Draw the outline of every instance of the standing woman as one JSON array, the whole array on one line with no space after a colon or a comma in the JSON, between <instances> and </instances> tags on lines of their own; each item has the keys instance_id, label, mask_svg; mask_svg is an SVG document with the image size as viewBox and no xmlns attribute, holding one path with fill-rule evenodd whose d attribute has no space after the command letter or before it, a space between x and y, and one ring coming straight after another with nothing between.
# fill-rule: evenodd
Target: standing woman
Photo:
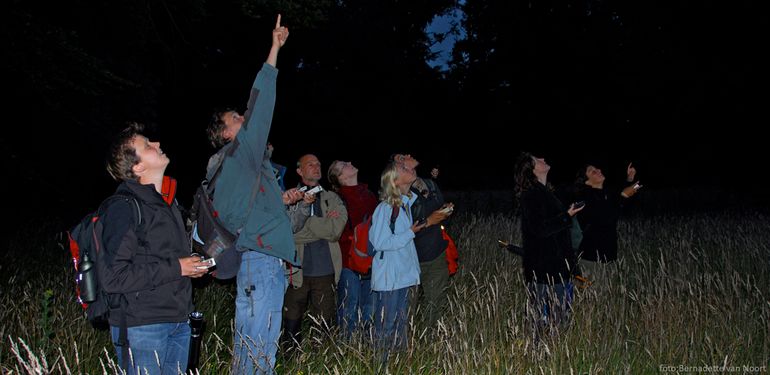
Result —
<instances>
[{"instance_id":1,"label":"standing woman","mask_svg":"<svg viewBox=\"0 0 770 375\"><path fill-rule=\"evenodd\" d=\"M524 255L523 260L524 277L527 285L530 317L535 321L533 333L537 339L540 331L546 328L555 328L567 322L571 306L573 285L571 281L572 275L579 275L576 255L571 243L570 230L573 216L582 209L571 205L567 210L554 194L553 189L547 181L547 177L550 167L543 158L538 158L524 151L517 161L515 169L516 190L521 216L521 229Z\"/></svg>"},{"instance_id":2,"label":"standing woman","mask_svg":"<svg viewBox=\"0 0 770 375\"><path fill-rule=\"evenodd\" d=\"M416 172L403 163L391 162L386 167L381 176L380 202L375 211L369 233L369 238L375 250L372 268L372 280L371 287L375 294L374 328L377 348L384 349L383 361L387 361L389 349L401 350L405 348L407 331L408 311L408 294L413 287L420 284L420 267L413 239L416 233L424 227L425 223L413 223L409 207L416 199L416 194L410 193L410 187L416 178Z\"/></svg>"},{"instance_id":3,"label":"standing woman","mask_svg":"<svg viewBox=\"0 0 770 375\"><path fill-rule=\"evenodd\" d=\"M371 292L371 269L365 273L358 272L350 268L350 250L354 229L359 224L372 215L378 203L377 198L368 188L367 184L358 182L358 169L350 162L335 160L330 166L327 175L333 189L341 198L345 204L348 215L348 221L340 237L339 242L342 253L342 268L337 293L337 320L345 337L349 337L359 324L371 322L373 303L373 296Z\"/></svg>"},{"instance_id":4,"label":"standing woman","mask_svg":"<svg viewBox=\"0 0 770 375\"><path fill-rule=\"evenodd\" d=\"M576 216L582 229L582 242L573 245L581 252L581 268L584 272L584 276L592 277L595 281L605 279L607 272L606 268L618 258L618 241L617 226L622 210L630 198L636 194L641 185L635 182L636 170L632 164L628 165L626 172L626 186L606 186L605 179L601 169L591 164L587 164L578 170L574 188L576 199L586 202L586 209Z\"/></svg>"}]
</instances>

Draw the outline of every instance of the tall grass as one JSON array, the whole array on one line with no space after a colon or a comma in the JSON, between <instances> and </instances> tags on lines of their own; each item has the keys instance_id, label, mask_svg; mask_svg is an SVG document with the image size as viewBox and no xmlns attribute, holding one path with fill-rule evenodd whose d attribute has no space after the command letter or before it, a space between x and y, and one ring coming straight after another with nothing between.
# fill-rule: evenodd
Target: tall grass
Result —
<instances>
[{"instance_id":1,"label":"tall grass","mask_svg":"<svg viewBox=\"0 0 770 375\"><path fill-rule=\"evenodd\" d=\"M491 373L573 374L658 373L665 366L754 366L760 369L770 361L770 219L765 215L746 211L628 218L619 225L621 260L608 269L606 277L585 290L578 290L571 324L563 331L538 343L531 340L524 317L526 302L520 259L496 247L497 238L519 242L517 219L503 214L458 213L447 228L456 240L461 256L461 269L451 280L448 310L435 327L425 327L418 318L411 321L408 350L393 355L385 366L369 345L370 332L361 332L347 341L311 327L299 351L291 356L279 356L278 373L303 374L319 373L350 374L382 372L428 374ZM115 373L114 351L106 331L93 330L84 319L81 308L74 302L72 272L67 254L49 235L51 227L39 227L18 234L18 242L11 242L7 259L0 267L0 338L0 373ZM228 373L231 353L234 284L210 282L195 289L195 305L206 314L207 324L200 361L202 374Z\"/></svg>"}]
</instances>

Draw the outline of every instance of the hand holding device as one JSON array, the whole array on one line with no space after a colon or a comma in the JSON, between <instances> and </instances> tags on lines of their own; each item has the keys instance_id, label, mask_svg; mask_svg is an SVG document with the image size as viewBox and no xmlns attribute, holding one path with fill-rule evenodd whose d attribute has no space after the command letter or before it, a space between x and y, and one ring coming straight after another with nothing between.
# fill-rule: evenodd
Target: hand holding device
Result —
<instances>
[{"instance_id":1,"label":"hand holding device","mask_svg":"<svg viewBox=\"0 0 770 375\"><path fill-rule=\"evenodd\" d=\"M622 190L621 195L625 198L629 198L637 193L637 191L643 186L638 182L637 182L632 185L625 188Z\"/></svg>"},{"instance_id":2,"label":"hand holding device","mask_svg":"<svg viewBox=\"0 0 770 375\"><path fill-rule=\"evenodd\" d=\"M505 249L517 255L521 256L525 255L524 254L523 248L515 244L511 244L505 241L499 240L498 239L498 244L500 248Z\"/></svg>"},{"instance_id":3,"label":"hand holding device","mask_svg":"<svg viewBox=\"0 0 770 375\"><path fill-rule=\"evenodd\" d=\"M439 210L439 212L447 214L453 213L454 205L450 203L444 207Z\"/></svg>"},{"instance_id":4,"label":"hand holding device","mask_svg":"<svg viewBox=\"0 0 770 375\"><path fill-rule=\"evenodd\" d=\"M202 259L201 262L201 263L205 263L205 265L196 267L196 268L201 269L207 269L216 266L216 262L215 262L214 258L210 258L206 259Z\"/></svg>"}]
</instances>

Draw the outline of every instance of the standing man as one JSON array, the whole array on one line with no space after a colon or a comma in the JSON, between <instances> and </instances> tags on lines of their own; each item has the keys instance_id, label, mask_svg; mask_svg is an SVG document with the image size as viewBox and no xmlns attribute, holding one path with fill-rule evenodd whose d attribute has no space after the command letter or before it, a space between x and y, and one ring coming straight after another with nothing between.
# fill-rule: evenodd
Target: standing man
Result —
<instances>
[{"instance_id":1,"label":"standing man","mask_svg":"<svg viewBox=\"0 0 770 375\"><path fill-rule=\"evenodd\" d=\"M301 230L295 233L294 240L302 268L291 268L289 280L291 285L286 294L284 304L284 341L288 345L295 341L298 345L301 340L300 333L302 320L309 304L311 314L328 327L333 325L336 312L335 286L339 279L342 266L342 256L338 241L348 219L347 211L340 197L334 192L323 190L314 194L316 199L311 203L309 216ZM308 154L301 157L297 164L297 174L301 177L300 187L309 192L314 188L319 187L322 176L320 162L315 155Z\"/></svg>"},{"instance_id":2,"label":"standing man","mask_svg":"<svg viewBox=\"0 0 770 375\"><path fill-rule=\"evenodd\" d=\"M422 306L422 312L426 326L433 327L446 309L447 303L447 293L449 285L449 272L446 259L446 250L449 243L442 237L441 223L449 217L451 213L440 211L444 208L453 206L452 202L446 205L442 194L436 183L431 179L416 177L410 186L408 190L416 196L415 201L410 205L413 223L423 221L427 224L424 229L415 233L414 242L420 264L420 283L416 298L411 299L411 308L416 312L418 304ZM402 164L416 173L419 162L409 154L395 154L392 158L394 162ZM438 176L438 169L430 173Z\"/></svg>"},{"instance_id":3,"label":"standing man","mask_svg":"<svg viewBox=\"0 0 770 375\"><path fill-rule=\"evenodd\" d=\"M141 125L133 124L118 135L111 148L107 163L107 170L114 179L121 182L115 193L132 199L116 200L107 207L103 217L103 237L104 250L97 258L97 270L109 303L111 334L121 367L129 374L172 374L183 372L187 367L190 335L188 316L193 309L191 277L200 277L208 271L199 256L190 256L188 238L178 206L164 202L161 190L165 170L171 160L161 150L159 142L151 142L141 134Z\"/></svg>"},{"instance_id":4,"label":"standing man","mask_svg":"<svg viewBox=\"0 0 770 375\"><path fill-rule=\"evenodd\" d=\"M237 278L237 286L233 362L233 374L273 373L281 323L281 311L286 285L284 262L299 264L293 244L292 227L285 206L302 197L297 191L282 193L267 152L267 140L271 125L276 96L277 58L279 50L286 42L290 31L281 25L280 14L272 33L272 45L267 60L254 81L245 117L234 111L216 112L207 131L214 146L224 146L209 162L208 179L216 172L217 160L222 160L222 167L215 187L213 204L223 224L231 231L238 234L236 249L241 258Z\"/></svg>"}]
</instances>

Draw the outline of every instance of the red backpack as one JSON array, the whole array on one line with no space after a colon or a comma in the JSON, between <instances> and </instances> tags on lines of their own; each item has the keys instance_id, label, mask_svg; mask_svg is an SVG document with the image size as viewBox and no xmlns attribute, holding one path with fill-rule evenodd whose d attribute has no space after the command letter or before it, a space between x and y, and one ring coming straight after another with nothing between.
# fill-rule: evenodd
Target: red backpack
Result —
<instances>
[{"instance_id":1,"label":"red backpack","mask_svg":"<svg viewBox=\"0 0 770 375\"><path fill-rule=\"evenodd\" d=\"M441 227L443 239L447 241L448 243L446 250L446 259L450 276L454 275L458 271L458 266L459 254L455 243L451 237L447 233L443 225Z\"/></svg>"},{"instance_id":2,"label":"red backpack","mask_svg":"<svg viewBox=\"0 0 770 375\"><path fill-rule=\"evenodd\" d=\"M372 217L365 217L363 221L355 226L353 230L353 236L349 252L349 258L348 267L355 272L362 274L368 274L371 270L372 263L376 250L369 240L369 229L372 223ZM395 226L395 222L399 213L399 207L393 207L390 222L390 229L394 234ZM383 255L381 251L381 257Z\"/></svg>"},{"instance_id":3,"label":"red backpack","mask_svg":"<svg viewBox=\"0 0 770 375\"><path fill-rule=\"evenodd\" d=\"M370 273L373 257L368 255L367 249L369 245L368 234L372 220L370 216L354 227L352 240L349 252L349 258L348 265L351 270L361 274L365 274Z\"/></svg>"}]
</instances>

